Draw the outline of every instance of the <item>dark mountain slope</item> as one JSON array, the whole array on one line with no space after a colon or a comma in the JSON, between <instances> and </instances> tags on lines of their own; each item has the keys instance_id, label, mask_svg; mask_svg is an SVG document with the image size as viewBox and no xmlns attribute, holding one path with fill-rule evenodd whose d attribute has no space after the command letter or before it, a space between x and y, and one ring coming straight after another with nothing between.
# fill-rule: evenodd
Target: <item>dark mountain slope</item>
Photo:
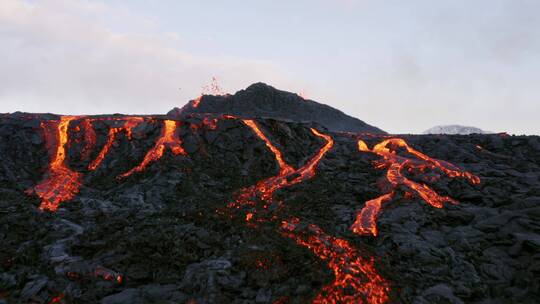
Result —
<instances>
[{"instance_id":1,"label":"dark mountain slope","mask_svg":"<svg viewBox=\"0 0 540 304\"><path fill-rule=\"evenodd\" d=\"M256 83L243 90L242 90L233 95L216 96L210 95L204 95L200 99L192 100L182 108L175 108L167 114L178 117L185 117L193 113L203 113L226 114L249 118L258 117L273 118L283 120L289 120L299 122L315 122L325 127L331 131L338 132L340 131L347 132L385 134L385 132L358 119L347 115L340 111L329 106L311 100L307 100L294 93L278 90L270 86L263 83Z\"/></svg>"},{"instance_id":2,"label":"dark mountain slope","mask_svg":"<svg viewBox=\"0 0 540 304\"><path fill-rule=\"evenodd\" d=\"M401 148L383 158L371 148L390 139L382 135L358 135L328 132L318 125L262 119L248 121L232 117L194 115L177 121L165 116L106 116L68 117L22 114L0 116L0 303L309 303L316 299L345 304L352 299L365 299L367 303L532 303L540 302L538 277L540 238L540 138L533 136L479 135L463 136L420 135L394 138L423 153L414 155ZM374 222L379 234L353 232L351 228L361 211L392 193ZM405 183L415 182L451 199L437 209ZM465 169L481 179L473 184L459 173ZM54 212L39 209L46 201L57 204ZM425 155L453 163L432 163ZM387 183L391 172L398 187ZM389 172L400 161L404 168ZM452 168L450 174L439 168Z\"/></svg>"}]
</instances>

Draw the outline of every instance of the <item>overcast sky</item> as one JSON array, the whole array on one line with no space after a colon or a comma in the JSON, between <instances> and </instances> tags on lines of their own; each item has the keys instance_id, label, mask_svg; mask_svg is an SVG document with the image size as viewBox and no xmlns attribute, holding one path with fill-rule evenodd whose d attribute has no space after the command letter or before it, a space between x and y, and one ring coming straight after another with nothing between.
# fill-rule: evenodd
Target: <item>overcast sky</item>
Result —
<instances>
[{"instance_id":1,"label":"overcast sky","mask_svg":"<svg viewBox=\"0 0 540 304\"><path fill-rule=\"evenodd\" d=\"M226 92L233 93L255 82L262 81L281 89L302 93L309 98L332 106L392 133L416 133L439 124L459 124L476 126L486 130L523 134L540 134L540 0L274 0L270 1L208 0L183 1L179 0L144 1L140 0L0 0L0 112L26 111L71 114L124 113L163 113L196 97L215 75Z\"/></svg>"}]
</instances>

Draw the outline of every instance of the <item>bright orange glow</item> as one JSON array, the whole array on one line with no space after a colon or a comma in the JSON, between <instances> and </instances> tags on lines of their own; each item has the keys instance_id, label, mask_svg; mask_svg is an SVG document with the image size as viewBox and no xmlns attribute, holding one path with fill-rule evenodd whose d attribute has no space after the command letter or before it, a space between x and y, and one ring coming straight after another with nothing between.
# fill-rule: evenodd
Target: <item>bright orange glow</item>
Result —
<instances>
[{"instance_id":1,"label":"bright orange glow","mask_svg":"<svg viewBox=\"0 0 540 304\"><path fill-rule=\"evenodd\" d=\"M373 259L366 258L346 240L333 237L328 235L318 226L311 224L307 228L300 232L295 230L300 223L298 217L282 222L281 227L283 235L292 239L298 244L309 249L318 257L322 260L327 261L328 265L334 272L334 281L323 288L312 303L375 303L380 304L385 303L388 299L388 294L390 290L388 282L376 272Z\"/></svg>"},{"instance_id":2,"label":"bright orange glow","mask_svg":"<svg viewBox=\"0 0 540 304\"><path fill-rule=\"evenodd\" d=\"M358 140L358 147L359 151L365 152L369 152L370 150L365 142L361 140Z\"/></svg>"},{"instance_id":3,"label":"bright orange glow","mask_svg":"<svg viewBox=\"0 0 540 304\"><path fill-rule=\"evenodd\" d=\"M132 136L132 129L142 122L144 118L138 117L127 117L123 127L118 127L110 128L109 131L107 141L98 155L94 161L90 163L88 169L93 171L100 165L105 158L115 141L117 134L122 131L125 131L129 140Z\"/></svg>"},{"instance_id":4,"label":"bright orange glow","mask_svg":"<svg viewBox=\"0 0 540 304\"><path fill-rule=\"evenodd\" d=\"M461 177L466 179L473 184L480 184L480 178L467 171L464 171L449 163L441 160L434 159L410 147L403 139L396 138L386 139L375 145L371 151L363 140L358 140L358 151L375 153L383 158L381 161L376 163L376 168L387 168L386 179L394 189L391 192L374 199L368 201L364 207L356 217L355 222L351 225L351 230L355 233L363 235L370 235L377 236L377 231L376 222L381 209L382 204L392 199L395 191L402 185L410 190L407 195L415 193L423 199L428 204L436 208L442 208L445 203L457 204L457 201L447 196L440 195L426 184L413 181L406 177L403 173L405 171L425 172L427 170L437 170L441 171L451 178ZM409 158L396 154L396 148L403 148L410 154L417 158ZM436 176L433 180L439 179Z\"/></svg>"},{"instance_id":5,"label":"bright orange glow","mask_svg":"<svg viewBox=\"0 0 540 304\"><path fill-rule=\"evenodd\" d=\"M376 237L378 233L376 222L377 216L381 210L382 204L392 199L394 192L391 192L371 200L367 201L365 206L357 216L355 223L351 227L352 232L359 234L365 234L363 235L371 234Z\"/></svg>"},{"instance_id":6,"label":"bright orange glow","mask_svg":"<svg viewBox=\"0 0 540 304\"><path fill-rule=\"evenodd\" d=\"M322 158L333 146L334 142L331 136L323 134L319 132L315 129L311 128L312 133L317 136L324 139L326 143L314 157L296 172L299 176L289 182L289 185L295 184L304 181L304 180L312 178L316 173L315 169L318 164Z\"/></svg>"},{"instance_id":7,"label":"bright orange glow","mask_svg":"<svg viewBox=\"0 0 540 304\"><path fill-rule=\"evenodd\" d=\"M280 175L284 175L288 174L294 170L294 169L285 162L282 155L281 151L270 142L270 141L259 128L256 123L252 120L248 120L244 119L243 123L250 127L256 134L260 139L264 141L266 145L272 152L275 156L280 168Z\"/></svg>"},{"instance_id":8,"label":"bright orange glow","mask_svg":"<svg viewBox=\"0 0 540 304\"><path fill-rule=\"evenodd\" d=\"M334 281L323 288L312 303L384 303L388 299L389 285L376 271L373 260L364 257L345 240L329 236L318 227L314 225L309 225L308 232L295 230L299 223L299 219L281 221L281 234L294 240L298 245L308 248L320 259L327 262L328 266L334 273ZM262 214L256 218L258 223L278 220L277 216L263 216L270 211L266 208L273 200L273 195L276 190L302 182L315 176L316 168L323 157L330 151L334 144L332 137L321 133L315 129L311 129L312 133L326 141L325 145L303 166L296 170L285 162L281 151L275 146L270 141L253 120L243 120L266 145L273 154L280 168L278 175L259 181L256 185L242 189L237 196L236 200L228 205L229 208L239 209L248 207L250 211L246 215L245 219L251 228L255 214ZM262 209L255 209L258 199L266 203Z\"/></svg>"},{"instance_id":9,"label":"bright orange glow","mask_svg":"<svg viewBox=\"0 0 540 304\"><path fill-rule=\"evenodd\" d=\"M169 147L174 155L188 155L182 147L182 141L175 136L177 122L173 120L164 120L164 126L162 130L161 134L155 145L152 149L148 151L143 160L140 164L129 171L125 173L120 175L119 178L124 178L136 172L141 172L147 167L149 163L160 159L163 155L166 148Z\"/></svg>"},{"instance_id":10,"label":"bright orange glow","mask_svg":"<svg viewBox=\"0 0 540 304\"><path fill-rule=\"evenodd\" d=\"M194 100L193 101L192 105L194 108L198 108L202 99L202 95L198 97Z\"/></svg>"},{"instance_id":11,"label":"bright orange glow","mask_svg":"<svg viewBox=\"0 0 540 304\"><path fill-rule=\"evenodd\" d=\"M34 187L34 191L42 200L40 207L41 210L57 211L60 203L64 201L71 200L80 190L82 174L73 171L65 164L66 154L66 145L68 141L68 129L70 122L77 118L73 116L62 116L59 121L51 121L43 122L41 126L45 134L46 144L50 151L54 151L49 167L48 175L44 180Z\"/></svg>"}]
</instances>

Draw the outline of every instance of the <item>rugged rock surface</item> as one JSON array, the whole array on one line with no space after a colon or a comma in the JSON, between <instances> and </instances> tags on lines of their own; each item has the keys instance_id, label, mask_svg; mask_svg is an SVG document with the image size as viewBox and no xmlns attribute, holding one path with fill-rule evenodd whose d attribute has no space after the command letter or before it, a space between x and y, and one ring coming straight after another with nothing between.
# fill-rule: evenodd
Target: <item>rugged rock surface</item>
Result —
<instances>
[{"instance_id":1,"label":"rugged rock surface","mask_svg":"<svg viewBox=\"0 0 540 304\"><path fill-rule=\"evenodd\" d=\"M323 126L332 131L355 132L361 132L381 134L385 134L385 132L358 119L347 115L342 112L327 105L310 100L305 99L297 94L279 90L263 83L256 83L243 90L242 90L233 95L213 96L215 95L205 95L191 101L182 108L175 108L167 114L182 118L194 113L228 114L246 118L261 117L271 118L301 122L314 122Z\"/></svg>"},{"instance_id":2,"label":"rugged rock surface","mask_svg":"<svg viewBox=\"0 0 540 304\"><path fill-rule=\"evenodd\" d=\"M479 128L469 126L455 125L442 125L440 126L436 126L426 130L422 134L441 134L458 135L481 134L489 134L494 132L485 131Z\"/></svg>"},{"instance_id":3,"label":"rugged rock surface","mask_svg":"<svg viewBox=\"0 0 540 304\"><path fill-rule=\"evenodd\" d=\"M389 284L388 303L540 303L540 138L535 136L480 135L461 136L421 135L400 137L413 148L431 157L449 162L478 176L482 181L476 186L461 178L452 178L435 169L405 172L411 180L425 183L441 194L457 200L456 204L445 203L443 208L434 208L402 185L394 188L395 197L384 204L377 220L378 236L355 234L349 229L366 202L388 192L387 169L376 167L373 162L381 162L381 156L358 150L358 137L370 147L388 138L381 135L357 135L329 132L317 125L257 118L258 127L283 155L284 162L296 168L307 165L326 142L311 131L312 127L333 138L334 144L320 160L312 177L276 190L273 201L261 209L259 204L230 209L228 205L242 189L279 174L280 167L269 147L255 132L239 119L191 115L175 123L174 135L185 152L174 150L178 142L161 140L168 117L144 117L128 133L119 122L134 118L121 116L74 118L66 124L65 166L80 175L80 188L71 199L61 202L56 212L39 210L41 200L30 192L47 177L56 150L44 133L50 121L61 121L56 115L13 114L0 116L0 303L211 303L304 303L312 301L335 277L330 259L321 259L326 253L313 251L301 243L314 242L319 229L328 235L320 245L325 246L336 240L358 250L360 255L373 260L377 273ZM143 169L124 178L116 178L137 166L158 143L164 144L163 156L152 161ZM88 168L107 144L112 130L118 131L109 151L94 171ZM282 183L292 183L298 176L290 176ZM402 148L397 154L413 159ZM355 294L354 287L344 291Z\"/></svg>"}]
</instances>

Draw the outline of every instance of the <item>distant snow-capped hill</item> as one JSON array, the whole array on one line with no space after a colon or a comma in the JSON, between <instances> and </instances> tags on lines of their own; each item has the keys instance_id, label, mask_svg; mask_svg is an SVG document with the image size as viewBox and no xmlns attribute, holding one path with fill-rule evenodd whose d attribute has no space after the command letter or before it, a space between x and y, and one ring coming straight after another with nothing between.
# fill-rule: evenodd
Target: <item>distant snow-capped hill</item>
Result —
<instances>
[{"instance_id":1,"label":"distant snow-capped hill","mask_svg":"<svg viewBox=\"0 0 540 304\"><path fill-rule=\"evenodd\" d=\"M463 135L474 134L487 134L492 133L494 132L485 131L479 128L469 126L455 125L442 125L440 126L436 126L429 129L428 129L422 133L427 134L459 134Z\"/></svg>"}]
</instances>

